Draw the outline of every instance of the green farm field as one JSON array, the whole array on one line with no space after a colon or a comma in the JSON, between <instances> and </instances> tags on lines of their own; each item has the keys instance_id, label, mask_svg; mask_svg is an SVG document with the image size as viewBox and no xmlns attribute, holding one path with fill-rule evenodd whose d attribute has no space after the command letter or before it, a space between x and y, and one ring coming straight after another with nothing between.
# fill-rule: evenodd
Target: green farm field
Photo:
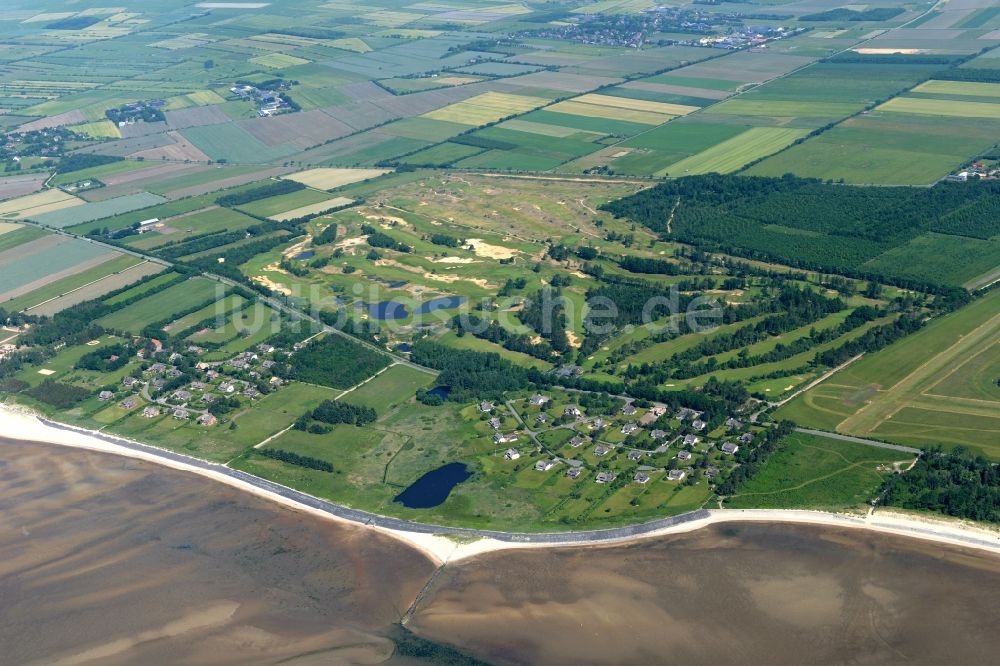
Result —
<instances>
[{"instance_id":1,"label":"green farm field","mask_svg":"<svg viewBox=\"0 0 1000 666\"><path fill-rule=\"evenodd\" d=\"M181 312L215 297L221 288L219 284L210 280L199 278L193 278L180 284L169 287L98 320L101 325L111 329L128 331L132 333L139 333L145 326L169 317L171 313Z\"/></svg>"},{"instance_id":2,"label":"green farm field","mask_svg":"<svg viewBox=\"0 0 1000 666\"><path fill-rule=\"evenodd\" d=\"M666 175L670 173L677 175L699 174L712 172L727 173L737 170L749 162L765 157L789 145L794 141L805 136L809 130L799 129L760 127L749 129L745 132L659 171L656 175Z\"/></svg>"},{"instance_id":3,"label":"green farm field","mask_svg":"<svg viewBox=\"0 0 1000 666\"><path fill-rule=\"evenodd\" d=\"M916 446L964 444L994 459L1000 459L1000 390L987 370L996 365L1000 350L1000 292L993 291L965 308L931 322L925 329L886 349L867 356L835 374L821 384L801 395L777 412L777 417L791 419L800 424L860 436L868 436Z\"/></svg>"},{"instance_id":4,"label":"green farm field","mask_svg":"<svg viewBox=\"0 0 1000 666\"><path fill-rule=\"evenodd\" d=\"M70 276L55 281L21 296L9 300L0 304L7 311L16 312L55 298L105 277L121 271L140 263L141 259L128 255L119 255L105 262Z\"/></svg>"}]
</instances>

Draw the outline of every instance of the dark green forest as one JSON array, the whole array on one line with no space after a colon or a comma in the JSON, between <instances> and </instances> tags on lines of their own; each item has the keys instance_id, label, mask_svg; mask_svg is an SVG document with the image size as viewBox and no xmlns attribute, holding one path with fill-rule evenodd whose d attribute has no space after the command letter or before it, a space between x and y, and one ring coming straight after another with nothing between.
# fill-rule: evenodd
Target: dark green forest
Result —
<instances>
[{"instance_id":1,"label":"dark green forest","mask_svg":"<svg viewBox=\"0 0 1000 666\"><path fill-rule=\"evenodd\" d=\"M711 174L674 179L602 207L606 211L642 224L666 237L693 244L704 249L757 259L778 261L796 267L832 272L854 277L875 277L907 287L941 290L951 284L929 272L920 281L910 278L912 266L871 268L865 264L889 250L898 248L929 232L987 240L1000 234L1000 182L943 182L931 188L899 187L872 188L827 183L795 177L767 178ZM665 223L679 198L669 233Z\"/></svg>"}]
</instances>

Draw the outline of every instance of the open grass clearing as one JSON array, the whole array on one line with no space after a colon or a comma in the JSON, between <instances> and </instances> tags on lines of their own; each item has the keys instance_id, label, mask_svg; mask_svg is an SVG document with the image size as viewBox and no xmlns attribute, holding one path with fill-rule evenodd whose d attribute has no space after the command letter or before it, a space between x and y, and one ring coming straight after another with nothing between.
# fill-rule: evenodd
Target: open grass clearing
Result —
<instances>
[{"instance_id":1,"label":"open grass clearing","mask_svg":"<svg viewBox=\"0 0 1000 666\"><path fill-rule=\"evenodd\" d=\"M781 449L771 456L762 470L755 475L733 496L726 501L726 508L763 508L832 510L861 509L874 497L895 462L910 463L905 454L856 443L803 433L793 433L783 440Z\"/></svg>"}]
</instances>

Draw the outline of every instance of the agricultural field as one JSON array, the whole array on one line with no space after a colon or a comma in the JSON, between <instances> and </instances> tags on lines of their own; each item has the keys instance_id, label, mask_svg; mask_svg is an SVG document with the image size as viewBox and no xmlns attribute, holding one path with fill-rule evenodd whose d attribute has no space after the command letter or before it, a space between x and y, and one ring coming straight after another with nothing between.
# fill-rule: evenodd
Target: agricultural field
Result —
<instances>
[{"instance_id":1,"label":"agricultural field","mask_svg":"<svg viewBox=\"0 0 1000 666\"><path fill-rule=\"evenodd\" d=\"M117 289L146 276L161 271L163 266L127 255L119 255L97 265L56 280L3 303L3 307L9 311L19 311L24 310L31 314L43 314L50 315L73 304L97 298L106 293Z\"/></svg>"},{"instance_id":2,"label":"agricultural field","mask_svg":"<svg viewBox=\"0 0 1000 666\"><path fill-rule=\"evenodd\" d=\"M426 118L470 126L479 126L488 124L513 115L518 115L545 105L547 101L545 98L489 92L422 115Z\"/></svg>"},{"instance_id":3,"label":"agricultural field","mask_svg":"<svg viewBox=\"0 0 1000 666\"><path fill-rule=\"evenodd\" d=\"M314 189L331 190L357 182L376 178L390 171L385 169L350 169L320 168L294 173L284 177L289 180L293 180Z\"/></svg>"},{"instance_id":4,"label":"agricultural field","mask_svg":"<svg viewBox=\"0 0 1000 666\"><path fill-rule=\"evenodd\" d=\"M203 278L195 278L165 289L125 307L101 319L98 323L106 328L137 333L150 324L170 318L172 313L181 313L196 306L201 307L205 302L216 298L220 287L218 283Z\"/></svg>"},{"instance_id":5,"label":"agricultural field","mask_svg":"<svg viewBox=\"0 0 1000 666\"><path fill-rule=\"evenodd\" d=\"M867 436L920 447L941 444L947 447L962 445L980 452L993 459L1000 458L997 442L1000 431L1000 390L994 376L1000 354L1000 319L997 314L1000 303L1000 293L994 290L960 311L932 321L925 329L887 349L864 357L797 398L777 412L777 416L795 420L801 424L861 436Z\"/></svg>"},{"instance_id":6,"label":"agricultural field","mask_svg":"<svg viewBox=\"0 0 1000 666\"><path fill-rule=\"evenodd\" d=\"M0 295L0 302L22 296L59 280L86 271L121 255L113 250L77 239L54 235L47 235L0 252L0 269L3 273L3 291Z\"/></svg>"}]
</instances>

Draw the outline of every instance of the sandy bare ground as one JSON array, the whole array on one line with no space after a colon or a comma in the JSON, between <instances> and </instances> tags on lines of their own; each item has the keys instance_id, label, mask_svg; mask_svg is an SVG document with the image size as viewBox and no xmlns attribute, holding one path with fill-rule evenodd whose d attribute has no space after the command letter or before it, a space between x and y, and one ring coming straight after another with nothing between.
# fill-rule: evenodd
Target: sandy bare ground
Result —
<instances>
[{"instance_id":1,"label":"sandy bare ground","mask_svg":"<svg viewBox=\"0 0 1000 666\"><path fill-rule=\"evenodd\" d=\"M639 535L613 539L590 539L578 542L543 543L506 542L487 538L456 541L443 536L370 526L374 530L390 535L419 549L437 563L454 562L490 552L510 549L595 546L613 543L625 543L696 530L715 524L729 522L788 523L808 524L873 531L966 547L1000 554L1000 531L964 521L952 521L896 512L861 515L839 514L807 510L710 510L705 517ZM171 468L194 473L326 520L341 523L350 522L230 476L175 460L113 444L88 434L54 428L43 424L31 412L20 407L0 404L0 431L9 437L104 452L153 462Z\"/></svg>"}]
</instances>

